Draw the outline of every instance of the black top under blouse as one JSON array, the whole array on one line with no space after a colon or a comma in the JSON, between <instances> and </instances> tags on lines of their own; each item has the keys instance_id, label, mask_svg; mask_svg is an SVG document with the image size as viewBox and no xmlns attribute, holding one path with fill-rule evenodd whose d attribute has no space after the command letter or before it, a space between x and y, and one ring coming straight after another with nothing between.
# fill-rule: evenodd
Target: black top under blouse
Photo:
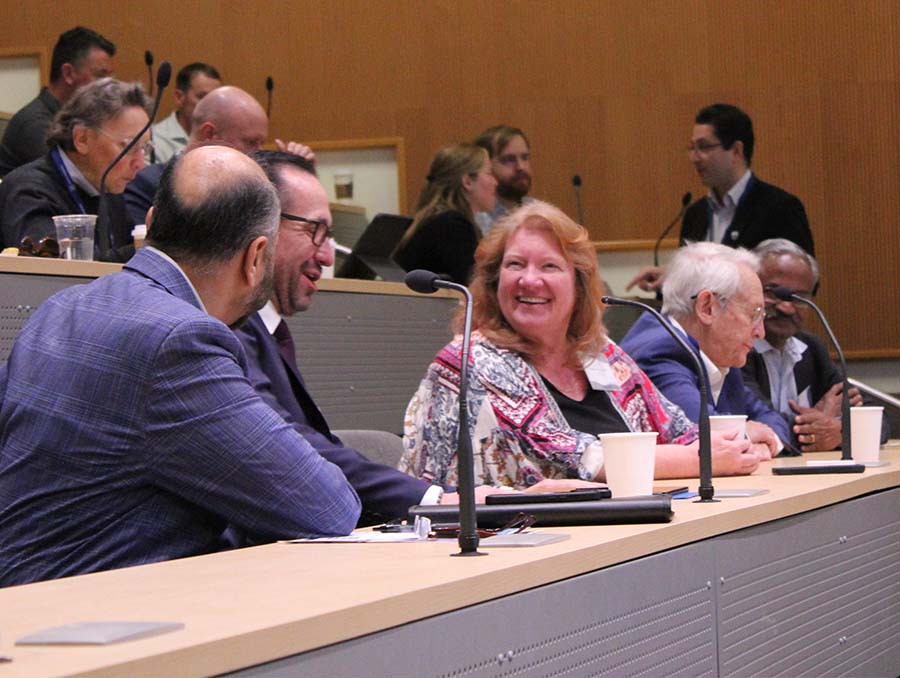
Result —
<instances>
[{"instance_id":1,"label":"black top under blouse","mask_svg":"<svg viewBox=\"0 0 900 678\"><path fill-rule=\"evenodd\" d=\"M394 255L394 260L405 270L424 269L432 271L460 284L467 285L474 262L474 255L479 239L479 230L461 211L449 210L431 216L422 222L415 233Z\"/></svg>"},{"instance_id":2,"label":"black top under blouse","mask_svg":"<svg viewBox=\"0 0 900 678\"><path fill-rule=\"evenodd\" d=\"M561 392L547 379L542 377L543 381L559 407L570 426L576 430L597 436L602 433L609 433L630 432L629 428L613 405L607 392L590 388L582 402L570 398Z\"/></svg>"}]
</instances>

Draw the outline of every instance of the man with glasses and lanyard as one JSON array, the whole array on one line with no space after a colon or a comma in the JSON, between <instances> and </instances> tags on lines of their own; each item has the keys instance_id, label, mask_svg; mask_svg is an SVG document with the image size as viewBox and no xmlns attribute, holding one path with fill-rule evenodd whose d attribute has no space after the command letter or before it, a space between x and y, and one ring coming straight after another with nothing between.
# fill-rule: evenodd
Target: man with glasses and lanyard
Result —
<instances>
[{"instance_id":1,"label":"man with glasses and lanyard","mask_svg":"<svg viewBox=\"0 0 900 678\"><path fill-rule=\"evenodd\" d=\"M683 216L680 240L682 246L689 242L710 241L733 247L752 248L765 239L783 238L794 242L814 256L814 243L803 204L797 197L771 184L761 181L751 170L755 139L751 118L743 111L732 105L718 103L702 108L696 116L690 143L687 149L689 159L704 185L710 189L708 195L692 203ZM626 290L635 285L646 291L658 291L662 285L662 270L655 267L644 268L628 285Z\"/></svg>"},{"instance_id":2,"label":"man with glasses and lanyard","mask_svg":"<svg viewBox=\"0 0 900 678\"><path fill-rule=\"evenodd\" d=\"M139 83L126 83L110 78L103 78L84 86L61 108L48 131L49 153L9 173L0 186L0 223L3 247L17 247L27 235L35 245L48 236L56 238L52 216L67 214L97 214L102 175L113 160L148 122L148 99ZM122 195L126 185L143 167L151 149L149 130L141 140L109 173L106 185L109 196L109 228L111 260L125 261L134 253L131 233L134 223L128 215Z\"/></svg>"},{"instance_id":3,"label":"man with glasses and lanyard","mask_svg":"<svg viewBox=\"0 0 900 678\"><path fill-rule=\"evenodd\" d=\"M717 243L701 242L687 245L676 252L667 268L663 288L663 313L675 328L683 333L705 367L710 415L747 415L747 433L762 459L780 453L796 453L790 446L791 435L787 422L766 402L744 384L740 368L744 366L755 339L764 337L765 308L762 286L758 277L759 261L754 254L742 248L730 248ZM653 317L645 313L634 325L619 345L633 358L665 396L683 409L694 422L699 418L700 390L693 362L683 349Z\"/></svg>"}]
</instances>

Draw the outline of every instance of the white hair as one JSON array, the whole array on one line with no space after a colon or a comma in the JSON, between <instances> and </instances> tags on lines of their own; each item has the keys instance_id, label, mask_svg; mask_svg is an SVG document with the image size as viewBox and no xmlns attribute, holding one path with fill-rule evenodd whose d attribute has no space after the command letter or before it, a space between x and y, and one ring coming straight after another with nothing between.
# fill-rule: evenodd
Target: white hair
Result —
<instances>
[{"instance_id":1,"label":"white hair","mask_svg":"<svg viewBox=\"0 0 900 678\"><path fill-rule=\"evenodd\" d=\"M753 253L743 248L731 248L721 244L710 242L690 243L676 251L667 268L662 290L663 296L663 313L671 315L677 320L691 316L694 311L694 300L701 291L708 290L725 300L733 299L741 286L740 265L748 267L757 274L759 270L759 258Z\"/></svg>"},{"instance_id":2,"label":"white hair","mask_svg":"<svg viewBox=\"0 0 900 678\"><path fill-rule=\"evenodd\" d=\"M817 287L819 280L819 268L816 259L801 247L795 243L789 240L781 238L766 239L760 243L753 249L753 253L759 257L760 262L764 261L767 257L772 256L790 255L800 259L806 263L810 269L813 277L813 288Z\"/></svg>"}]
</instances>

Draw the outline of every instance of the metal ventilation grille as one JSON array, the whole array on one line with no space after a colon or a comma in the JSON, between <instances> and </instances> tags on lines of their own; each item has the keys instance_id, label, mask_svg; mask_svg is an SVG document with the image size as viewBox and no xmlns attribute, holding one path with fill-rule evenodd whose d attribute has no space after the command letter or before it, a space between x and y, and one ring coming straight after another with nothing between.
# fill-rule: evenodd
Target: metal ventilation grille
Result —
<instances>
[{"instance_id":1,"label":"metal ventilation grille","mask_svg":"<svg viewBox=\"0 0 900 678\"><path fill-rule=\"evenodd\" d=\"M755 675L786 676L860 675L859 656L875 657L897 651L897 621L900 617L900 587L895 580L900 566L900 503L894 499L895 514L865 510L871 498L832 507L773 525L746 531L762 537L752 559L735 560L736 549L723 549L720 561L720 656L722 675L749 676Z\"/></svg>"}]
</instances>

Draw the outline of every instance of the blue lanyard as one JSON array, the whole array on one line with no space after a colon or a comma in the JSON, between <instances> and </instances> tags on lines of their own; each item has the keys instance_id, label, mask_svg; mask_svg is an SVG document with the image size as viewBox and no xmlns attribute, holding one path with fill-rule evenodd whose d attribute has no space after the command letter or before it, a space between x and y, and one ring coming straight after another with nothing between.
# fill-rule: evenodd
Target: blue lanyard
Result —
<instances>
[{"instance_id":1,"label":"blue lanyard","mask_svg":"<svg viewBox=\"0 0 900 678\"><path fill-rule=\"evenodd\" d=\"M78 192L77 188L72 179L61 157L61 152L58 146L50 150L50 156L55 167L58 173L64 181L68 194L75 204L81 214L86 214L86 210Z\"/></svg>"}]
</instances>

